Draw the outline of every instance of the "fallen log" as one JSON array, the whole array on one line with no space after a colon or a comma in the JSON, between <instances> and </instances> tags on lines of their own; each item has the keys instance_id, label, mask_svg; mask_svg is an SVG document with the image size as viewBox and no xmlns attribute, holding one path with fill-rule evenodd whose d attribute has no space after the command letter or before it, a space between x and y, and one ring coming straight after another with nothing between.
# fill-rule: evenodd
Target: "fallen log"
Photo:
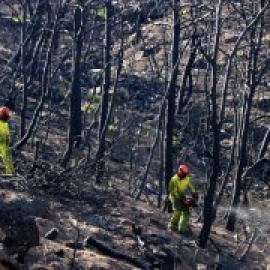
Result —
<instances>
[{"instance_id":1,"label":"fallen log","mask_svg":"<svg viewBox=\"0 0 270 270\"><path fill-rule=\"evenodd\" d=\"M84 243L86 248L94 247L96 248L105 254L109 256L114 258L123 260L128 262L140 268L141 269L147 269L149 268L146 263L143 263L140 259L133 256L124 251L121 250L121 251L111 247L107 246L107 244L103 242L92 237L87 237L89 238L86 238Z\"/></svg>"}]
</instances>

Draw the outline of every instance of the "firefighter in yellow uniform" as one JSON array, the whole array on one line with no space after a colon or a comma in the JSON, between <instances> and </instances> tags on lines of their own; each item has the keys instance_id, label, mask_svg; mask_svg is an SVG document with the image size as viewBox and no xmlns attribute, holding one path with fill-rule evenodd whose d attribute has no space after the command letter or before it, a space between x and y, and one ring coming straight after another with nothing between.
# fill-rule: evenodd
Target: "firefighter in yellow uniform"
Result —
<instances>
[{"instance_id":1,"label":"firefighter in yellow uniform","mask_svg":"<svg viewBox=\"0 0 270 270\"><path fill-rule=\"evenodd\" d=\"M0 156L4 164L7 176L8 175L13 175L15 172L12 160L12 155L11 150L9 146L10 142L10 137L9 124L8 122L10 118L11 114L11 112L8 107L5 106L0 109Z\"/></svg>"},{"instance_id":2,"label":"firefighter in yellow uniform","mask_svg":"<svg viewBox=\"0 0 270 270\"><path fill-rule=\"evenodd\" d=\"M180 166L177 172L171 179L169 185L169 198L172 204L173 214L171 218L168 226L170 230L178 232L185 234L186 233L190 233L191 231L189 227L190 207L193 207L194 202L199 198L194 185L191 180L189 173L189 168L185 165L180 165ZM192 194L192 198L187 197L188 193Z\"/></svg>"}]
</instances>

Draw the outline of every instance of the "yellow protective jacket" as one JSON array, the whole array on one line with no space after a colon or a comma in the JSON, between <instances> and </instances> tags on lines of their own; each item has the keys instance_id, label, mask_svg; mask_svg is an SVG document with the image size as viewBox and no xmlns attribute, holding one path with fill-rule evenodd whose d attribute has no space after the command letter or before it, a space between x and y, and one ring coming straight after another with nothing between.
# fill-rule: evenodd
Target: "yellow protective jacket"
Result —
<instances>
[{"instance_id":1,"label":"yellow protective jacket","mask_svg":"<svg viewBox=\"0 0 270 270\"><path fill-rule=\"evenodd\" d=\"M0 120L0 144L7 144L10 140L10 136L9 125L7 121Z\"/></svg>"},{"instance_id":2,"label":"yellow protective jacket","mask_svg":"<svg viewBox=\"0 0 270 270\"><path fill-rule=\"evenodd\" d=\"M6 121L0 120L0 156L2 160L4 163L6 170L6 174L14 174L14 166L13 166L11 150L9 146L10 138L9 123Z\"/></svg>"},{"instance_id":3,"label":"yellow protective jacket","mask_svg":"<svg viewBox=\"0 0 270 270\"><path fill-rule=\"evenodd\" d=\"M176 202L176 201L180 202L185 195L189 192L193 194L194 193L196 193L196 189L194 185L191 180L190 176L186 176L185 178L180 180L179 176L176 173L171 179L169 185L169 197L172 203Z\"/></svg>"}]
</instances>

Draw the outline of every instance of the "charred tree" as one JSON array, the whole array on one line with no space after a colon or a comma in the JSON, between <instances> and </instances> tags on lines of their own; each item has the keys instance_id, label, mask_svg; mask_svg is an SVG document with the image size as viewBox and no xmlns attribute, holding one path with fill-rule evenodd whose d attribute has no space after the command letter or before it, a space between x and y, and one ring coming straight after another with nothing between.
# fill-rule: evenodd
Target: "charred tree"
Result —
<instances>
[{"instance_id":1,"label":"charred tree","mask_svg":"<svg viewBox=\"0 0 270 270\"><path fill-rule=\"evenodd\" d=\"M177 100L176 115L180 115L183 111L184 108L187 104L192 94L193 82L192 70L197 54L197 48L196 41L198 37L195 30L191 37L191 50L188 61L185 68L182 82L181 89L179 92Z\"/></svg>"},{"instance_id":2,"label":"charred tree","mask_svg":"<svg viewBox=\"0 0 270 270\"><path fill-rule=\"evenodd\" d=\"M25 45L26 29L27 9L27 5L25 0L22 4L22 18L21 37L21 70L23 85L23 95L21 111L21 117L20 136L22 139L25 134L25 128L26 124L25 121L27 106L27 95L28 97L27 88L27 79L25 69L25 64L26 66L25 59L25 55L26 57L25 50L26 50Z\"/></svg>"},{"instance_id":3,"label":"charred tree","mask_svg":"<svg viewBox=\"0 0 270 270\"><path fill-rule=\"evenodd\" d=\"M230 213L227 221L226 228L231 231L234 231L236 222L237 216L235 209L239 206L240 201L241 191L245 183L243 183L243 176L245 169L247 165L248 155L248 136L250 129L250 122L255 93L259 85L264 72L264 68L260 69L259 57L262 50L262 39L264 28L265 23L264 19L263 12L270 4L270 3L264 5L265 1L261 1L260 11L255 18L250 24L252 27L249 32L249 39L250 43L249 50L249 58L247 70L246 75L246 90L243 99L241 111L240 127L239 128L237 144L238 156L236 171L234 178L234 187ZM268 65L268 62L265 64Z\"/></svg>"},{"instance_id":4,"label":"charred tree","mask_svg":"<svg viewBox=\"0 0 270 270\"><path fill-rule=\"evenodd\" d=\"M81 59L83 43L84 33L84 11L83 6L76 6L74 14L74 30L73 53L73 76L71 89L70 100L69 126L68 135L68 145L62 164L65 168L72 154L73 147L78 148L80 144L81 140L82 126L81 98L81 85L80 81L81 71Z\"/></svg>"},{"instance_id":5,"label":"charred tree","mask_svg":"<svg viewBox=\"0 0 270 270\"><path fill-rule=\"evenodd\" d=\"M215 197L216 187L220 169L220 128L218 116L217 91L218 76L217 69L217 60L220 41L221 25L221 17L223 2L223 0L220 0L217 7L216 16L216 27L215 40L212 60L211 61L212 66L211 83L210 97L211 101L211 125L213 132L213 149L212 153L213 159L212 172L209 181L204 201L203 211L203 215L204 219L203 226L199 236L199 246L204 248L208 240L212 224L214 217L214 213L213 204Z\"/></svg>"},{"instance_id":6,"label":"charred tree","mask_svg":"<svg viewBox=\"0 0 270 270\"><path fill-rule=\"evenodd\" d=\"M113 8L111 0L107 0L105 7L106 8L105 29L105 33L104 56L104 76L103 89L101 107L101 112L99 126L99 147L96 156L96 183L101 183L101 178L103 174L104 168L104 160L103 160L106 147L105 142L106 144L106 120L108 116L109 106L109 92L111 85L111 43L112 21L112 16Z\"/></svg>"},{"instance_id":7,"label":"charred tree","mask_svg":"<svg viewBox=\"0 0 270 270\"><path fill-rule=\"evenodd\" d=\"M45 65L42 73L41 84L41 95L37 105L34 111L33 116L30 123L28 128L23 138L15 144L14 149L19 150L27 143L29 139L32 135L35 128L37 124L45 103L49 85L50 67L52 59L54 39L56 35L57 31L59 31L60 22L60 18L62 18L63 14L63 9L67 3L62 6L59 6L56 12L54 21L52 17L46 24L47 28L43 33L45 41L44 42L44 61Z\"/></svg>"},{"instance_id":8,"label":"charred tree","mask_svg":"<svg viewBox=\"0 0 270 270\"><path fill-rule=\"evenodd\" d=\"M168 191L169 182L173 174L173 144L174 124L175 120L176 100L177 79L179 71L178 69L179 61L179 56L180 34L180 21L179 14L180 0L174 0L173 5L173 16L174 20L173 27L173 39L171 59L171 70L170 79L168 85L168 89L166 115L166 119L165 128L166 130L164 139L164 145L165 143L164 149L165 153L164 154L164 165L165 171L164 175L166 183L166 191Z\"/></svg>"}]
</instances>

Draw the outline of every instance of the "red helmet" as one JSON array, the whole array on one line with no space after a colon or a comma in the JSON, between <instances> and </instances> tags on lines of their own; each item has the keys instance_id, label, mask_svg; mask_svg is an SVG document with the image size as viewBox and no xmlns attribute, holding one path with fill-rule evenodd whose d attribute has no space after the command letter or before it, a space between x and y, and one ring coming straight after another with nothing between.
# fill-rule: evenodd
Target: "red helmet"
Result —
<instances>
[{"instance_id":1,"label":"red helmet","mask_svg":"<svg viewBox=\"0 0 270 270\"><path fill-rule=\"evenodd\" d=\"M5 106L1 108L0 111L0 119L4 121L8 121L10 117L11 112L9 108Z\"/></svg>"},{"instance_id":2,"label":"red helmet","mask_svg":"<svg viewBox=\"0 0 270 270\"><path fill-rule=\"evenodd\" d=\"M183 165L180 165L178 169L177 174L181 179L186 177L189 173L190 171L188 167L188 166L181 164Z\"/></svg>"}]
</instances>

